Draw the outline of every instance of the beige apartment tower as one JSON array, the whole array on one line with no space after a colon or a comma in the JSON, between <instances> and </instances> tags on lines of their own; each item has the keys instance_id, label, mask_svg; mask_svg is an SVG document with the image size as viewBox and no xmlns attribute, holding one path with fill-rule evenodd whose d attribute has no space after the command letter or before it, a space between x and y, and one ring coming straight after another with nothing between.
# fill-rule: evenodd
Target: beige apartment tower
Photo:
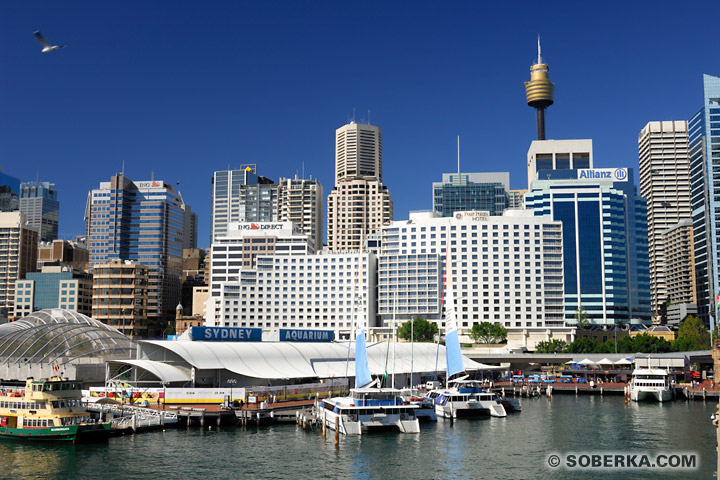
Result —
<instances>
[{"instance_id":1,"label":"beige apartment tower","mask_svg":"<svg viewBox=\"0 0 720 480\"><path fill-rule=\"evenodd\" d=\"M335 187L328 197L328 249L332 251L359 250L363 236L379 233L382 226L388 224L393 220L393 202L387 187L382 184L382 144L380 127L352 122L336 130Z\"/></svg>"},{"instance_id":2,"label":"beige apartment tower","mask_svg":"<svg viewBox=\"0 0 720 480\"><path fill-rule=\"evenodd\" d=\"M300 231L312 239L314 243L314 249L318 251L322 249L324 237L323 232L323 202L324 198L322 185L315 179L299 179L296 175L294 179L280 179L277 188L277 221L282 222L292 222L299 227Z\"/></svg>"},{"instance_id":3,"label":"beige apartment tower","mask_svg":"<svg viewBox=\"0 0 720 480\"><path fill-rule=\"evenodd\" d=\"M93 265L93 294L92 317L112 327L133 338L148 338L149 334L148 323L148 290L149 274L147 265L128 260L111 259L106 263Z\"/></svg>"},{"instance_id":4,"label":"beige apartment tower","mask_svg":"<svg viewBox=\"0 0 720 480\"><path fill-rule=\"evenodd\" d=\"M640 187L640 192L647 202L649 262L651 289L651 307L654 316L660 312L660 305L670 300L667 275L669 266L667 263L663 233L685 220L690 220L692 216L690 193L690 164L688 154L688 121L654 121L647 124L640 132L638 138ZM672 295L675 299L679 297L690 298L694 295L690 291L682 294L677 290L678 284L674 282Z\"/></svg>"},{"instance_id":5,"label":"beige apartment tower","mask_svg":"<svg viewBox=\"0 0 720 480\"><path fill-rule=\"evenodd\" d=\"M27 226L26 215L18 210L12 212L0 212L0 318L6 318L13 314L15 301L17 280L24 279L27 272L35 271L36 267L39 232L34 228Z\"/></svg>"}]
</instances>

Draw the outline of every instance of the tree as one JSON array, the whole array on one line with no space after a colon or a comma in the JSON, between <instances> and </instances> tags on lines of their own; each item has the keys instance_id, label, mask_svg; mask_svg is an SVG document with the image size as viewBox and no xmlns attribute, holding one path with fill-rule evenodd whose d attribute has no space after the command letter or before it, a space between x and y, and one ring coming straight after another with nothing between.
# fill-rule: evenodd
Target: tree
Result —
<instances>
[{"instance_id":1,"label":"tree","mask_svg":"<svg viewBox=\"0 0 720 480\"><path fill-rule=\"evenodd\" d=\"M403 323L398 330L398 335L405 340L411 340L411 330L413 335L413 341L418 342L430 342L434 341L435 336L438 332L438 328L437 324L431 322L419 316L411 321Z\"/></svg>"},{"instance_id":2,"label":"tree","mask_svg":"<svg viewBox=\"0 0 720 480\"><path fill-rule=\"evenodd\" d=\"M579 306L575 313L574 318L576 319L577 327L582 329L586 329L590 324L588 318L588 314L583 306Z\"/></svg>"},{"instance_id":3,"label":"tree","mask_svg":"<svg viewBox=\"0 0 720 480\"><path fill-rule=\"evenodd\" d=\"M553 339L549 341L541 341L537 343L535 349L535 353L560 353L564 351L568 346L566 342L562 340L557 339Z\"/></svg>"},{"instance_id":4,"label":"tree","mask_svg":"<svg viewBox=\"0 0 720 480\"><path fill-rule=\"evenodd\" d=\"M578 353L582 354L589 353L602 353L603 346L594 338L590 338L584 337L576 340L569 344L566 350L567 353Z\"/></svg>"},{"instance_id":5,"label":"tree","mask_svg":"<svg viewBox=\"0 0 720 480\"><path fill-rule=\"evenodd\" d=\"M693 351L710 349L710 335L702 322L699 318L693 316L689 316L679 325L678 334L673 346L676 351Z\"/></svg>"},{"instance_id":6,"label":"tree","mask_svg":"<svg viewBox=\"0 0 720 480\"><path fill-rule=\"evenodd\" d=\"M497 323L481 322L481 323L473 325L470 335L476 343L483 343L487 344L494 343L501 343L505 341L508 332L506 328Z\"/></svg>"}]
</instances>

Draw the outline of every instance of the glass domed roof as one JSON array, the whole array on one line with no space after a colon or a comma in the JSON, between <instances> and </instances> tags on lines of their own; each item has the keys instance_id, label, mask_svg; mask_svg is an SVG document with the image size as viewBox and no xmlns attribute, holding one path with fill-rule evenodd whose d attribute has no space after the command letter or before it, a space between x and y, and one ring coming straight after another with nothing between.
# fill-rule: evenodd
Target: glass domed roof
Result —
<instances>
[{"instance_id":1,"label":"glass domed roof","mask_svg":"<svg viewBox=\"0 0 720 480\"><path fill-rule=\"evenodd\" d=\"M117 330L101 322L77 312L63 309L48 309L35 312L14 322L0 325L0 361L18 363L23 362L40 363L53 362L66 363L82 357L97 357L108 359L121 357L127 358L135 355L136 343Z\"/></svg>"}]
</instances>

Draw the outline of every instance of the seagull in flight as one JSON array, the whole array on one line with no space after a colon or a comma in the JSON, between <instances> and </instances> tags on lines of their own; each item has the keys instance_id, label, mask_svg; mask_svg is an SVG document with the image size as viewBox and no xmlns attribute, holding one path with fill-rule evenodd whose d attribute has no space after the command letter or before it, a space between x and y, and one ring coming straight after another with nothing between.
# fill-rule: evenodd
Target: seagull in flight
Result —
<instances>
[{"instance_id":1,"label":"seagull in flight","mask_svg":"<svg viewBox=\"0 0 720 480\"><path fill-rule=\"evenodd\" d=\"M43 46L42 52L44 53L49 52L65 47L65 45L51 45L45 40L40 31L35 31L34 34L36 38Z\"/></svg>"}]
</instances>

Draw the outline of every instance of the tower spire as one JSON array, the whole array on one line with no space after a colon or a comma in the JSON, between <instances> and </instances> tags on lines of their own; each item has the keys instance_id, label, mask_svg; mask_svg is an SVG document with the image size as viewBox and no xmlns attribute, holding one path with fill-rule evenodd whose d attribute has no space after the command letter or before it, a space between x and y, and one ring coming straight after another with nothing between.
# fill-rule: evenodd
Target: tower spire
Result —
<instances>
[{"instance_id":1,"label":"tower spire","mask_svg":"<svg viewBox=\"0 0 720 480\"><path fill-rule=\"evenodd\" d=\"M541 48L540 37L539 33L537 39L537 43L538 55L537 64L541 64L542 63L541 52Z\"/></svg>"}]
</instances>

